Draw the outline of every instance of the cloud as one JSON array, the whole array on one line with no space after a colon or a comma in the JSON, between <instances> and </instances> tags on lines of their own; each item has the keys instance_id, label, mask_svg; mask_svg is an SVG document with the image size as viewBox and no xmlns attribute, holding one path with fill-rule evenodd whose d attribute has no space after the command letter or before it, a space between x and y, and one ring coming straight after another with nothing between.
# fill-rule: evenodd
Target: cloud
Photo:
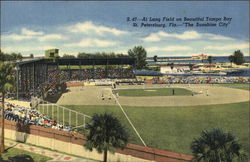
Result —
<instances>
[{"instance_id":1,"label":"cloud","mask_svg":"<svg viewBox=\"0 0 250 162\"><path fill-rule=\"evenodd\" d=\"M23 28L22 27L21 32L22 35L31 36L43 35L44 33L40 31L36 32L37 31L33 31L25 28Z\"/></svg>"},{"instance_id":2,"label":"cloud","mask_svg":"<svg viewBox=\"0 0 250 162\"><path fill-rule=\"evenodd\" d=\"M77 56L78 54L78 52L74 52L66 50L59 50L59 55L62 56L65 54Z\"/></svg>"},{"instance_id":3,"label":"cloud","mask_svg":"<svg viewBox=\"0 0 250 162\"><path fill-rule=\"evenodd\" d=\"M19 34L21 35L16 34L4 35L1 37L1 40L6 40L4 39L12 40L16 40L18 41L23 40L36 39L40 41L55 40L64 40L66 39L63 35L59 34L49 34L41 36L39 35L40 36L36 35L32 35L30 32L31 35L25 35Z\"/></svg>"},{"instance_id":4,"label":"cloud","mask_svg":"<svg viewBox=\"0 0 250 162\"><path fill-rule=\"evenodd\" d=\"M78 32L87 33L94 32L99 35L103 35L105 33L110 33L117 36L128 33L125 31L120 30L115 28L111 28L104 26L100 25L96 25L90 21L87 21L83 23L78 23L72 26L68 27L67 26L68 31L76 33Z\"/></svg>"},{"instance_id":5,"label":"cloud","mask_svg":"<svg viewBox=\"0 0 250 162\"><path fill-rule=\"evenodd\" d=\"M214 34L206 33L202 35L204 36L202 37L206 37L211 40L235 40L233 38L220 35Z\"/></svg>"},{"instance_id":6,"label":"cloud","mask_svg":"<svg viewBox=\"0 0 250 162\"><path fill-rule=\"evenodd\" d=\"M216 53L206 52L208 53L203 53L209 56L228 56L232 54L227 52L220 53Z\"/></svg>"},{"instance_id":7,"label":"cloud","mask_svg":"<svg viewBox=\"0 0 250 162\"><path fill-rule=\"evenodd\" d=\"M66 39L63 35L59 34L46 34L45 36L44 32L40 31L34 31L26 28L22 28L20 34L16 34L4 35L0 38L3 40L8 39L12 40L16 40L20 41L21 40L36 39L40 41L53 40L62 40Z\"/></svg>"},{"instance_id":8,"label":"cloud","mask_svg":"<svg viewBox=\"0 0 250 162\"><path fill-rule=\"evenodd\" d=\"M183 40L191 40L200 39L217 40L234 40L233 38L227 37L220 35L213 34L207 33L199 33L195 31L186 31L182 33L169 33L161 31L158 31L160 32L150 34L150 35L142 39L143 40L147 42L158 42L165 38L173 38Z\"/></svg>"},{"instance_id":9,"label":"cloud","mask_svg":"<svg viewBox=\"0 0 250 162\"><path fill-rule=\"evenodd\" d=\"M162 36L167 37L171 37L184 40L197 39L201 38L201 34L195 31L186 31L181 34L175 34L177 33L170 34L162 32L158 33Z\"/></svg>"},{"instance_id":10,"label":"cloud","mask_svg":"<svg viewBox=\"0 0 250 162\"><path fill-rule=\"evenodd\" d=\"M186 31L181 34L173 33L169 33L161 31L158 31L160 32L150 34L148 37L142 39L145 41L149 41L154 42L163 40L161 39L164 38L175 38L183 40L197 39L201 38L202 35L199 33L195 31Z\"/></svg>"},{"instance_id":11,"label":"cloud","mask_svg":"<svg viewBox=\"0 0 250 162\"><path fill-rule=\"evenodd\" d=\"M9 39L12 40L19 40L17 41L24 40L33 39L38 37L39 36L43 35L44 33L40 31L36 32L37 31L30 30L26 28L22 28L20 34L16 34L4 35L1 36L1 40Z\"/></svg>"},{"instance_id":12,"label":"cloud","mask_svg":"<svg viewBox=\"0 0 250 162\"><path fill-rule=\"evenodd\" d=\"M45 35L41 37L38 38L39 41L54 40L65 40L66 39L63 35L59 34L49 34Z\"/></svg>"},{"instance_id":13,"label":"cloud","mask_svg":"<svg viewBox=\"0 0 250 162\"><path fill-rule=\"evenodd\" d=\"M231 44L227 45L213 46L207 46L203 49L208 50L232 50L245 49L249 49L250 45L249 43L244 43L240 44Z\"/></svg>"},{"instance_id":14,"label":"cloud","mask_svg":"<svg viewBox=\"0 0 250 162\"><path fill-rule=\"evenodd\" d=\"M1 51L8 53L15 52L27 52L40 51L44 51L48 49L52 49L57 47L54 46L46 45L42 46L40 46L34 47L30 46L26 47L21 46L23 47L10 47L12 46L5 47L1 47Z\"/></svg>"},{"instance_id":15,"label":"cloud","mask_svg":"<svg viewBox=\"0 0 250 162\"><path fill-rule=\"evenodd\" d=\"M69 47L108 47L117 45L118 43L113 41L107 40L101 40L92 38L89 38L81 40L79 43L76 43L64 44L64 46Z\"/></svg>"},{"instance_id":16,"label":"cloud","mask_svg":"<svg viewBox=\"0 0 250 162\"><path fill-rule=\"evenodd\" d=\"M114 52L116 54L123 54L127 55L128 53L128 49L123 49L125 50L114 50L110 52Z\"/></svg>"},{"instance_id":17,"label":"cloud","mask_svg":"<svg viewBox=\"0 0 250 162\"><path fill-rule=\"evenodd\" d=\"M29 35L21 35L15 34L11 34L9 35L5 35L1 36L1 41L6 40L23 40L32 39L33 37Z\"/></svg>"},{"instance_id":18,"label":"cloud","mask_svg":"<svg viewBox=\"0 0 250 162\"><path fill-rule=\"evenodd\" d=\"M150 42L159 42L161 40L160 36L159 36L156 34L151 34L147 37L142 39L145 41Z\"/></svg>"},{"instance_id":19,"label":"cloud","mask_svg":"<svg viewBox=\"0 0 250 162\"><path fill-rule=\"evenodd\" d=\"M149 52L155 52L162 51L166 52L179 51L186 51L191 50L194 48L187 46L168 46L166 47L152 47L146 48L146 51Z\"/></svg>"}]
</instances>

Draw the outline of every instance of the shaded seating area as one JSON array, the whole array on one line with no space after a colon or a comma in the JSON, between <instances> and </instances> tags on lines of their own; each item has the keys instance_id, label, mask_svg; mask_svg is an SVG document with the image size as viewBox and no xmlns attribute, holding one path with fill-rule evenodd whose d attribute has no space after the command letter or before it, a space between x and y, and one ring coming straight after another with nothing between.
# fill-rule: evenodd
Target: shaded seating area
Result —
<instances>
[{"instance_id":1,"label":"shaded seating area","mask_svg":"<svg viewBox=\"0 0 250 162\"><path fill-rule=\"evenodd\" d=\"M57 122L57 121L45 115L44 115L38 111L33 109L24 107L22 106L9 103L5 103L5 113L4 117L6 120L10 120L15 122L20 123L27 125L35 125L44 127L48 127L59 130L68 131L73 131L72 127L58 123Z\"/></svg>"}]
</instances>

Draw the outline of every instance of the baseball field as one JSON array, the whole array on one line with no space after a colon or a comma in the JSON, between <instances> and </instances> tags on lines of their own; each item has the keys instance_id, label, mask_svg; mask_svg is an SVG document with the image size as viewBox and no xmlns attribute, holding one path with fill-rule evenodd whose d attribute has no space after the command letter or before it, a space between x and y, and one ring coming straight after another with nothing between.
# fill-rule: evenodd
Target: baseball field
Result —
<instances>
[{"instance_id":1,"label":"baseball field","mask_svg":"<svg viewBox=\"0 0 250 162\"><path fill-rule=\"evenodd\" d=\"M120 104L147 146L184 153L191 153L190 144L194 138L198 138L203 129L221 128L226 131L230 131L235 135L246 150L249 150L249 85L243 85L239 84L235 85L228 84L220 85L201 85L118 85L116 90L112 90L109 86L90 86L70 88L68 92L63 94L57 103L71 109L91 116L96 113L102 113L106 112L111 113L120 119L122 123L128 131L130 136L129 140L130 142L142 145L142 143L124 115L119 105Z\"/></svg>"}]
</instances>

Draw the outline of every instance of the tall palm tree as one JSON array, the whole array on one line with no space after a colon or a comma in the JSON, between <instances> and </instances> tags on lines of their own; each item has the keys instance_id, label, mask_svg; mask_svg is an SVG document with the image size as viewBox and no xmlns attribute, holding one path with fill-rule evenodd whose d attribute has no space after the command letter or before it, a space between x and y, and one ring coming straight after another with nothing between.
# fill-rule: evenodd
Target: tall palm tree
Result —
<instances>
[{"instance_id":1,"label":"tall palm tree","mask_svg":"<svg viewBox=\"0 0 250 162\"><path fill-rule=\"evenodd\" d=\"M230 132L226 133L222 130L217 128L215 129L210 130L212 131L205 131L207 130L202 131L201 136L193 141L191 145L191 148L194 155L194 161L216 162L231 162L236 159L243 161L246 157L246 155L243 150L241 145L239 144L234 135L233 136Z\"/></svg>"},{"instance_id":2,"label":"tall palm tree","mask_svg":"<svg viewBox=\"0 0 250 162\"><path fill-rule=\"evenodd\" d=\"M87 132L87 141L85 145L84 145L88 150L92 151L94 147L99 153L105 152L104 153L103 162L107 162L107 153L108 151L113 152L115 151L115 148L121 148L123 149L126 145L128 141L128 135L126 131L118 119L114 117L110 114L104 113L106 114L99 114L101 115L96 114L92 117L92 121L86 126Z\"/></svg>"},{"instance_id":3,"label":"tall palm tree","mask_svg":"<svg viewBox=\"0 0 250 162\"><path fill-rule=\"evenodd\" d=\"M1 138L0 142L1 142L0 148L0 152L4 152L5 148L4 150L4 101L6 92L10 91L14 86L15 78L13 74L12 76L13 66L10 64L6 64L2 62L0 62L0 92L2 95L2 101L1 122Z\"/></svg>"}]
</instances>

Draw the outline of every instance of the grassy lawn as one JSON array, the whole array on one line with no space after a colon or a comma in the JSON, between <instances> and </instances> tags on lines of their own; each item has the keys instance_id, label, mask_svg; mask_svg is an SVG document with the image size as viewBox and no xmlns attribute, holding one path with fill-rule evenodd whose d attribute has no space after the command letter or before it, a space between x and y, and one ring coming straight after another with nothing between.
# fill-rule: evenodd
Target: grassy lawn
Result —
<instances>
[{"instance_id":1,"label":"grassy lawn","mask_svg":"<svg viewBox=\"0 0 250 162\"><path fill-rule=\"evenodd\" d=\"M250 91L250 84L238 84L232 83L230 84L217 84L220 86L228 87L240 89L246 90Z\"/></svg>"},{"instance_id":2,"label":"grassy lawn","mask_svg":"<svg viewBox=\"0 0 250 162\"><path fill-rule=\"evenodd\" d=\"M192 93L191 91L186 89L180 88L151 88L149 89L123 89L117 90L115 91L119 93L119 96L137 96L135 97L144 96L172 96L173 94L173 89L176 96L191 95Z\"/></svg>"},{"instance_id":3,"label":"grassy lawn","mask_svg":"<svg viewBox=\"0 0 250 162\"><path fill-rule=\"evenodd\" d=\"M30 152L15 148L10 148L6 147L7 151L7 152L2 154L1 156L3 159L4 160L8 160L8 157L14 157L14 156L23 154L31 156L34 161L35 162L47 162L47 161L52 159L52 158L45 156L37 154Z\"/></svg>"},{"instance_id":4,"label":"grassy lawn","mask_svg":"<svg viewBox=\"0 0 250 162\"><path fill-rule=\"evenodd\" d=\"M191 153L190 144L194 138L199 137L202 130L216 128L221 128L225 131L230 131L238 138L240 143L248 150L249 148L249 102L243 102L242 103L224 104L218 105L196 106L174 107L135 107L123 106L126 112L148 146L179 152L187 153ZM123 124L127 129L130 135L130 142L142 145L138 138L122 113L118 106L89 106L86 105L82 106L67 106L67 107L91 116L95 113L102 113L107 112L111 113L120 119Z\"/></svg>"}]
</instances>

